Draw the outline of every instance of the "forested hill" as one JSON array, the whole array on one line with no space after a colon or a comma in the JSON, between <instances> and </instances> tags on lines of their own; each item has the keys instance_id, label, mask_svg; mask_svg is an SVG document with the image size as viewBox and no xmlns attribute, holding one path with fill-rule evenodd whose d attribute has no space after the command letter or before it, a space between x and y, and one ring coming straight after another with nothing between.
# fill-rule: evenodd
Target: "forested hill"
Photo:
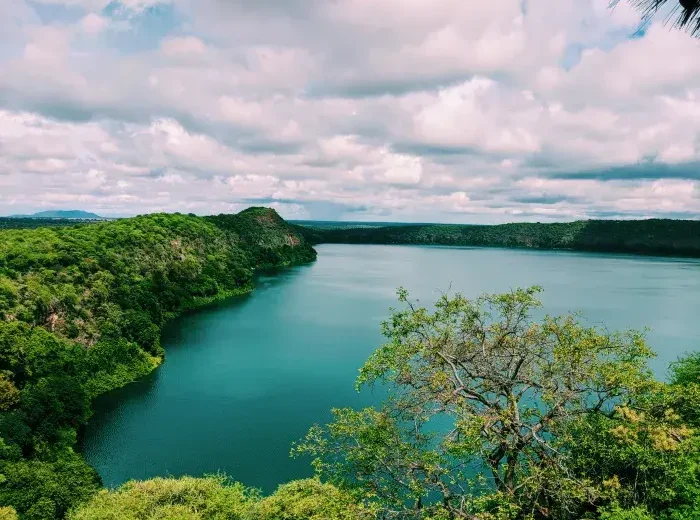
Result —
<instances>
[{"instance_id":1,"label":"forested hill","mask_svg":"<svg viewBox=\"0 0 700 520\"><path fill-rule=\"evenodd\" d=\"M314 227L313 222L297 228L311 243L409 244L426 245L442 245L571 250L700 257L700 221L660 219L619 221L609 220L592 220L567 223L518 223L498 225L468 225L424 224L400 226L343 228Z\"/></svg>"},{"instance_id":2,"label":"forested hill","mask_svg":"<svg viewBox=\"0 0 700 520\"><path fill-rule=\"evenodd\" d=\"M97 395L130 382L156 368L164 354L160 344L160 329L166 320L189 309L225 297L244 293L252 289L254 269L311 261L317 256L314 250L272 209L252 208L239 214L203 218L178 214L158 214L72 227L0 230L0 506L11 506L25 519L62 518L67 511L99 489L99 477L75 451L77 431L90 415L90 401Z\"/></svg>"}]
</instances>

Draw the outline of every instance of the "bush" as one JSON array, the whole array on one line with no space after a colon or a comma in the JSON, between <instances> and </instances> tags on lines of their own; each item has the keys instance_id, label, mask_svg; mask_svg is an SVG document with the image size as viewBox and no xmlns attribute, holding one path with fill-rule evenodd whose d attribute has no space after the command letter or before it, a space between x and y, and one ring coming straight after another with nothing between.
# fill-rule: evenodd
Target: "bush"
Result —
<instances>
[{"instance_id":1,"label":"bush","mask_svg":"<svg viewBox=\"0 0 700 520\"><path fill-rule=\"evenodd\" d=\"M5 477L0 487L0 504L12 506L24 520L44 520L56 517L62 518L70 509L90 498L100 488L100 481L97 473L76 453L67 452L54 461L25 460L0 462L0 473Z\"/></svg>"},{"instance_id":2,"label":"bush","mask_svg":"<svg viewBox=\"0 0 700 520\"><path fill-rule=\"evenodd\" d=\"M184 477L177 479L156 478L148 481L127 483L115 491L102 490L87 503L69 515L69 520L366 520L374 517L369 510L356 503L352 497L329 484L323 484L317 480L300 480L281 486L276 493L269 497L260 499L258 493L219 475L202 478Z\"/></svg>"},{"instance_id":3,"label":"bush","mask_svg":"<svg viewBox=\"0 0 700 520\"><path fill-rule=\"evenodd\" d=\"M324 484L317 480L299 480L280 486L276 493L255 503L247 520L356 520L374 518L372 511L364 507L348 494L329 484Z\"/></svg>"},{"instance_id":4,"label":"bush","mask_svg":"<svg viewBox=\"0 0 700 520\"><path fill-rule=\"evenodd\" d=\"M68 516L70 520L242 520L252 499L250 493L240 484L233 483L223 476L215 476L204 478L185 477L178 479L170 479L158 478L141 482L129 482L115 491L102 490L88 503Z\"/></svg>"}]
</instances>

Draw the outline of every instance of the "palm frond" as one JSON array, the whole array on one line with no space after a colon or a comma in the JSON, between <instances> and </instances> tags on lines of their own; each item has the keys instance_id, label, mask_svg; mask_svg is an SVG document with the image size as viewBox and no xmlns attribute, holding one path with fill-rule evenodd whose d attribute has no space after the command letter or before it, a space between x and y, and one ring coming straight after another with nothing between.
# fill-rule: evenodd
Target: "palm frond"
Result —
<instances>
[{"instance_id":1,"label":"palm frond","mask_svg":"<svg viewBox=\"0 0 700 520\"><path fill-rule=\"evenodd\" d=\"M693 36L700 37L700 0L628 0L630 4L639 9L644 20L648 21L658 13L663 14L665 23L669 23L673 26L685 30ZM618 4L620 0L611 0L611 6Z\"/></svg>"}]
</instances>

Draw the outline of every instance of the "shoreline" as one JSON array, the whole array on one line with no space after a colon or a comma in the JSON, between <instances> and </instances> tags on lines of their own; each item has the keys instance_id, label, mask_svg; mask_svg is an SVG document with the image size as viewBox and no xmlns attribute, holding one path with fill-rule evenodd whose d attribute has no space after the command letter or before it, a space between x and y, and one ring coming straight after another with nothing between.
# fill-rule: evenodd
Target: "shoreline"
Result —
<instances>
[{"instance_id":1,"label":"shoreline","mask_svg":"<svg viewBox=\"0 0 700 520\"><path fill-rule=\"evenodd\" d=\"M250 296L257 287L255 283L257 277L266 272L272 272L299 266L308 265L316 261L316 256L314 259L306 262L289 262L273 267L258 268L254 270L250 283L239 289L226 291L216 295L198 300L194 305L184 308L177 313L171 313L159 328L159 338L162 339L164 328L172 322L186 315L198 312L212 306L220 305L229 300L233 300ZM151 356L152 366L148 372L140 374L125 383L96 394L90 397L90 416L86 424L79 427L77 433L76 451L83 457L83 447L84 433L90 419L94 415L93 404L96 399L139 382L152 375L166 361L167 351L164 350L163 356Z\"/></svg>"}]
</instances>

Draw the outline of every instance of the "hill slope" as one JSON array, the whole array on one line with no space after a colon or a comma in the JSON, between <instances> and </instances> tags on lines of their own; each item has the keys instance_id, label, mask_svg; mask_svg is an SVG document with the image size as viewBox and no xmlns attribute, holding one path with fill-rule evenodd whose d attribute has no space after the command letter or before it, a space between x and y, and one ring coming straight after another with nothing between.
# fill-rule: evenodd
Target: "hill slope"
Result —
<instances>
[{"instance_id":1,"label":"hill slope","mask_svg":"<svg viewBox=\"0 0 700 520\"><path fill-rule=\"evenodd\" d=\"M298 231L312 243L414 244L419 245L444 245L571 250L700 257L700 221L660 219L626 221L596 220L546 224L536 223L526 223L495 225L450 225L434 224L348 229L330 229L298 226Z\"/></svg>"},{"instance_id":2,"label":"hill slope","mask_svg":"<svg viewBox=\"0 0 700 520\"><path fill-rule=\"evenodd\" d=\"M96 491L100 478L75 452L76 432L90 415L90 401L97 395L126 384L153 370L165 355L160 345L160 328L166 320L202 304L252 290L254 269L314 260L316 254L312 247L272 210L257 207L239 214L205 218L175 214L157 214L89 225L0 231L0 477L0 506L11 505L25 518L60 518L70 508Z\"/></svg>"}]
</instances>

